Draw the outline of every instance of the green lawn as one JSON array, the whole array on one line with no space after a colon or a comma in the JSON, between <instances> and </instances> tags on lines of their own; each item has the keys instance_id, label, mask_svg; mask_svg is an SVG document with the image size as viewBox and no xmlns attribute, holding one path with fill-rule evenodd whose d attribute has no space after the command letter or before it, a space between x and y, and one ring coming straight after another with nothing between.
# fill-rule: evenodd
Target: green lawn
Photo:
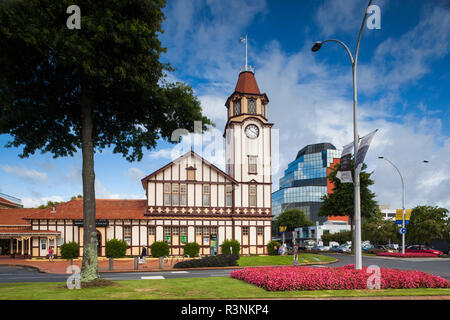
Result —
<instances>
[{"instance_id":1,"label":"green lawn","mask_svg":"<svg viewBox=\"0 0 450 320\"><path fill-rule=\"evenodd\" d=\"M0 284L0 300L11 299L31 300L66 299L93 299L97 300L122 299L174 299L178 300L187 299L224 299L293 298L347 297L358 296L414 296L437 295L450 295L450 289L410 289L396 290L392 289L386 290L336 290L316 291L270 292L245 282L227 277L219 277L217 278L210 278L147 280L115 281L114 286L99 288L92 288L76 290L70 290L64 287L64 283L34 283Z\"/></svg>"},{"instance_id":2,"label":"green lawn","mask_svg":"<svg viewBox=\"0 0 450 320\"><path fill-rule=\"evenodd\" d=\"M238 266L254 266L277 265L293 265L293 255L284 255L282 256L241 256L238 262ZM300 263L312 263L330 261L334 261L335 259L327 256L315 254L299 254L298 258Z\"/></svg>"}]
</instances>

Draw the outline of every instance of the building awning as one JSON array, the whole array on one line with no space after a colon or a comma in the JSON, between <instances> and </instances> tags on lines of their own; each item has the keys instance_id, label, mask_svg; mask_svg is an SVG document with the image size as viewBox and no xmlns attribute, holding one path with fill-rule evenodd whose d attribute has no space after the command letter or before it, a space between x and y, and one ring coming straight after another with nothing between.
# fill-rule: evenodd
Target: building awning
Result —
<instances>
[{"instance_id":1,"label":"building awning","mask_svg":"<svg viewBox=\"0 0 450 320\"><path fill-rule=\"evenodd\" d=\"M3 238L8 237L29 236L57 236L61 235L61 231L47 230L40 230L20 229L0 228L0 237Z\"/></svg>"}]
</instances>

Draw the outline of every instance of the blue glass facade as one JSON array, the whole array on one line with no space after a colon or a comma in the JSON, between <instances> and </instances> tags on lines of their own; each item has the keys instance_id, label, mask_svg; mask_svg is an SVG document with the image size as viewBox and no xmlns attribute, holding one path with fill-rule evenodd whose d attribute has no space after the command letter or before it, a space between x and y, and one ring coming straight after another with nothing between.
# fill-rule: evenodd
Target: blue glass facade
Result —
<instances>
[{"instance_id":1,"label":"blue glass facade","mask_svg":"<svg viewBox=\"0 0 450 320\"><path fill-rule=\"evenodd\" d=\"M336 158L340 158L341 150L337 150L331 143L320 143L307 146L299 151L295 160L290 163L279 183L280 189L272 194L272 213L276 216L288 209L293 208L298 208L305 212L308 218L314 222L318 220L321 224L328 219L325 217L318 217L318 211L322 202L321 197L327 194L327 168L330 168L333 162Z\"/></svg>"}]
</instances>

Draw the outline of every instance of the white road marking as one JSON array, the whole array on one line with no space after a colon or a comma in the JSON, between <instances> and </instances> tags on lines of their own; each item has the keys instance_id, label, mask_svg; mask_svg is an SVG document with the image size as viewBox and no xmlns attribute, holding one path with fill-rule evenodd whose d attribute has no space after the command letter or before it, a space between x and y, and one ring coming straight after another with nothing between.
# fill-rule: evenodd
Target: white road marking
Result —
<instances>
[{"instance_id":1,"label":"white road marking","mask_svg":"<svg viewBox=\"0 0 450 320\"><path fill-rule=\"evenodd\" d=\"M142 276L141 279L147 280L162 279L166 279L162 276Z\"/></svg>"},{"instance_id":2,"label":"white road marking","mask_svg":"<svg viewBox=\"0 0 450 320\"><path fill-rule=\"evenodd\" d=\"M173 271L169 273L176 274L184 274L182 273L186 274L184 273L190 273L187 271Z\"/></svg>"}]
</instances>

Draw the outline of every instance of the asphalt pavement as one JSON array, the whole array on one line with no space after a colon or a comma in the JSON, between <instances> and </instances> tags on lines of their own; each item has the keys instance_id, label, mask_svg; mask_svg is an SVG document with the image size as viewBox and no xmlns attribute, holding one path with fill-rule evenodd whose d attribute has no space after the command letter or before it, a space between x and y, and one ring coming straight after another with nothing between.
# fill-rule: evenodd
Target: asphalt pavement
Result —
<instances>
[{"instance_id":1,"label":"asphalt pavement","mask_svg":"<svg viewBox=\"0 0 450 320\"><path fill-rule=\"evenodd\" d=\"M363 256L363 266L377 265L382 268L388 268L406 270L419 270L443 277L450 281L450 259L436 258L410 258L406 259L368 256ZM147 272L128 272L106 273L100 273L101 277L110 280L142 280L161 279L184 278L213 277L220 277L229 276L233 269L215 269L213 270L190 270ZM42 273L35 269L24 267L0 266L0 283L40 282L65 282L69 276L64 274L54 274ZM339 254L326 254L329 256L339 259L339 262L331 264L318 266L316 267L339 266L354 264L355 255Z\"/></svg>"}]
</instances>

